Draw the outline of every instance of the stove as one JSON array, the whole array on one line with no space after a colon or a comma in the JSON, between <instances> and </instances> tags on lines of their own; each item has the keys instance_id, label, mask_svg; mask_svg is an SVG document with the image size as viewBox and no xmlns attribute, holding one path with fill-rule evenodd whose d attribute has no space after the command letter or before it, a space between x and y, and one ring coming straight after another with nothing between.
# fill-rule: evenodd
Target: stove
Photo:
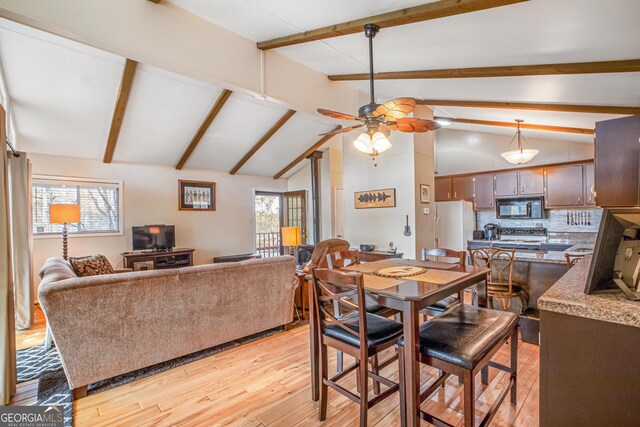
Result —
<instances>
[{"instance_id":1,"label":"stove","mask_svg":"<svg viewBox=\"0 0 640 427\"><path fill-rule=\"evenodd\" d=\"M500 240L520 243L541 242L547 242L547 228L527 228L505 227L501 227L500 232Z\"/></svg>"}]
</instances>

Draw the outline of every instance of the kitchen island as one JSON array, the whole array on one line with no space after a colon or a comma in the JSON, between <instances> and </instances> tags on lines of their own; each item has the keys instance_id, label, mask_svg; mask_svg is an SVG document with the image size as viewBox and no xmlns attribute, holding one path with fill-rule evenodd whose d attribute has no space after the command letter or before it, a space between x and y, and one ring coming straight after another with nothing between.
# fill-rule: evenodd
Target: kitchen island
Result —
<instances>
[{"instance_id":1,"label":"kitchen island","mask_svg":"<svg viewBox=\"0 0 640 427\"><path fill-rule=\"evenodd\" d=\"M637 426L640 418L640 303L628 300L620 293L589 295L584 293L592 256L587 255L537 300L540 311L540 426Z\"/></svg>"}]
</instances>

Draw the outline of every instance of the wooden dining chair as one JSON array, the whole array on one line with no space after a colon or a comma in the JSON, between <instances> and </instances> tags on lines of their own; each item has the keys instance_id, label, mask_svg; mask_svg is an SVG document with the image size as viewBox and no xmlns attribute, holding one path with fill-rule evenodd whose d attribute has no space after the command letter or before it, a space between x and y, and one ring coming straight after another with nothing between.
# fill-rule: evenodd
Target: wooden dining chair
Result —
<instances>
[{"instance_id":1,"label":"wooden dining chair","mask_svg":"<svg viewBox=\"0 0 640 427\"><path fill-rule=\"evenodd\" d=\"M359 256L357 251L345 250L341 250L326 255L326 264L329 269L338 269L360 264ZM384 307L378 304L376 299L370 295L365 293L366 311L384 317L390 317L399 313L399 311L391 308ZM342 298L343 305L334 304L334 315L338 316L344 313L345 307L351 310L358 310L358 301L356 293ZM343 353L337 350L337 365L338 373L342 371L344 366ZM378 361L377 356L372 356L372 365L374 372L377 372ZM379 394L379 384L374 383L374 391Z\"/></svg>"},{"instance_id":2,"label":"wooden dining chair","mask_svg":"<svg viewBox=\"0 0 640 427\"><path fill-rule=\"evenodd\" d=\"M524 290L520 284L513 281L513 275L515 264L515 249L503 249L491 247L485 247L483 248L468 248L472 264L479 267L485 267L489 269L486 280L486 293L491 302L492 309L493 307L493 300L498 300L503 311L509 310L513 298L519 298L521 303L520 315L527 309L529 298L528 293Z\"/></svg>"},{"instance_id":3,"label":"wooden dining chair","mask_svg":"<svg viewBox=\"0 0 640 427\"><path fill-rule=\"evenodd\" d=\"M457 264L464 269L466 264L466 251L457 251L444 248L438 248L430 249L422 248L422 261L427 261L430 257L435 258L434 261ZM435 316L452 308L459 304L464 302L464 296L463 291L458 292L458 293L445 298L429 306L425 309L421 311L421 314L431 316Z\"/></svg>"},{"instance_id":4,"label":"wooden dining chair","mask_svg":"<svg viewBox=\"0 0 640 427\"><path fill-rule=\"evenodd\" d=\"M572 268L578 261L584 257L584 254L576 255L565 253L564 255L567 267L568 270Z\"/></svg>"},{"instance_id":5,"label":"wooden dining chair","mask_svg":"<svg viewBox=\"0 0 640 427\"><path fill-rule=\"evenodd\" d=\"M517 334L518 316L514 313L464 305L458 305L452 309L420 325L419 334L420 362L441 371L436 380L420 394L417 408L412 408L421 419L438 426L452 426L435 415L420 409L420 403L428 399L438 388L443 386L450 375L455 375L462 379L463 387L463 411L465 427L473 427L475 422L475 403L476 399L475 376L480 372L492 367L508 372L509 376L494 402L479 425L488 426L510 390L510 404L516 405L517 369L517 353L518 343ZM399 340L400 382L400 405L402 425L406 425L406 400L404 390L404 337ZM510 340L511 354L510 367L492 361L491 358L499 351L503 344ZM483 375L482 384L488 384L488 376Z\"/></svg>"},{"instance_id":6,"label":"wooden dining chair","mask_svg":"<svg viewBox=\"0 0 640 427\"><path fill-rule=\"evenodd\" d=\"M341 250L339 251L333 252L326 255L327 268L332 269L336 269L345 268L352 265L356 265L360 264L359 256L357 251L347 250Z\"/></svg>"},{"instance_id":7,"label":"wooden dining chair","mask_svg":"<svg viewBox=\"0 0 640 427\"><path fill-rule=\"evenodd\" d=\"M362 273L313 268L312 273L315 311L319 327L320 351L320 382L319 421L325 421L327 413L327 392L329 387L360 405L360 426L367 426L368 409L398 391L399 385L375 372L369 370L369 359L382 351L395 345L402 333L403 325L390 319L367 312L363 305L358 304L355 311L345 306L346 314L337 316L334 312L334 304L343 305L343 299L350 295L355 295L357 301L365 301ZM356 363L331 377L328 373L328 346L355 357ZM339 380L355 370L359 385L357 395L338 384ZM384 385L389 388L369 400L369 377L376 383ZM398 358L395 353L380 365L380 368L390 365Z\"/></svg>"}]
</instances>

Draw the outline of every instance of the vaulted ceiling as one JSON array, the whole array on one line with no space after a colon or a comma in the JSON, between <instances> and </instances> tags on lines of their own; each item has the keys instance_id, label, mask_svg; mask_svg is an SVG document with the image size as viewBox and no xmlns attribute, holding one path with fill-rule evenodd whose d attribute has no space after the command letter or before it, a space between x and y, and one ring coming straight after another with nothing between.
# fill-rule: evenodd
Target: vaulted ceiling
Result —
<instances>
[{"instance_id":1,"label":"vaulted ceiling","mask_svg":"<svg viewBox=\"0 0 640 427\"><path fill-rule=\"evenodd\" d=\"M238 173L274 176L321 138L317 135L331 130L338 124L319 115L300 112L290 115L286 106L257 99L244 93L234 92L226 99L222 88L142 63L136 66L113 155L113 162L177 165L182 157L187 159L183 167L233 171L239 166ZM636 0L536 0L382 29L374 43L376 72L386 72L624 60L640 58L640 3ZM5 20L0 20L0 61L10 94L21 150L102 159L112 125L114 110L127 59L89 46ZM486 101L640 107L640 71L627 72L517 76L509 77L410 79L377 80L376 94L379 101L406 95L425 100ZM152 7L179 7L257 43L325 26L430 3L426 0L329 0L305 2L294 0L163 0ZM277 48L279 53L329 76L368 72L367 41L362 32ZM613 114L564 112L523 109L484 108L440 105L426 101L440 117L509 122L519 117L527 123L592 129L597 121L621 116ZM529 130L527 136L591 143L592 135ZM475 124L452 123L452 128L480 132L513 134L513 129ZM200 136L198 132L222 97L222 106ZM356 80L344 83L367 94L368 81ZM246 157L272 132L272 136L250 156ZM291 176L301 165L296 166L283 176Z\"/></svg>"},{"instance_id":2,"label":"vaulted ceiling","mask_svg":"<svg viewBox=\"0 0 640 427\"><path fill-rule=\"evenodd\" d=\"M636 0L618 0L611 2L596 0L535 0L475 12L382 29L374 41L375 71L379 72L607 61L640 58L640 2ZM402 96L436 100L476 100L601 105L640 106L640 72L481 78L382 80L376 81L376 94L380 101ZM231 2L220 0L165 0L256 42L268 40L347 21L428 3L424 0L373 1L367 0L304 2L293 0L238 0ZM279 52L327 75L368 72L368 41L361 33L278 48ZM593 128L596 121L619 117L615 115L432 106L438 116L510 122L519 117L529 123L584 128ZM592 143L593 136L534 131L527 131L532 136ZM455 129L512 134L512 129L477 125L453 124ZM351 81L350 85L368 93L368 81Z\"/></svg>"}]
</instances>

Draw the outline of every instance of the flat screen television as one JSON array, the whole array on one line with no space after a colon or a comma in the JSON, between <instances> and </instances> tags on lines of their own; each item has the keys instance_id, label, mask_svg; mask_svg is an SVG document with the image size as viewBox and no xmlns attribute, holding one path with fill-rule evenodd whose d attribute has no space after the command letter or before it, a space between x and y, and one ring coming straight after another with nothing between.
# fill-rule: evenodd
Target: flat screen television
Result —
<instances>
[{"instance_id":1,"label":"flat screen television","mask_svg":"<svg viewBox=\"0 0 640 427\"><path fill-rule=\"evenodd\" d=\"M585 290L586 294L616 292L623 291L627 298L633 300L640 300L640 296L635 293L638 288L638 284L640 277L640 209L634 208L604 209L595 247Z\"/></svg>"},{"instance_id":2,"label":"flat screen television","mask_svg":"<svg viewBox=\"0 0 640 427\"><path fill-rule=\"evenodd\" d=\"M132 227L133 250L171 250L175 245L175 226L171 225L147 225L143 226L136 226Z\"/></svg>"}]
</instances>

